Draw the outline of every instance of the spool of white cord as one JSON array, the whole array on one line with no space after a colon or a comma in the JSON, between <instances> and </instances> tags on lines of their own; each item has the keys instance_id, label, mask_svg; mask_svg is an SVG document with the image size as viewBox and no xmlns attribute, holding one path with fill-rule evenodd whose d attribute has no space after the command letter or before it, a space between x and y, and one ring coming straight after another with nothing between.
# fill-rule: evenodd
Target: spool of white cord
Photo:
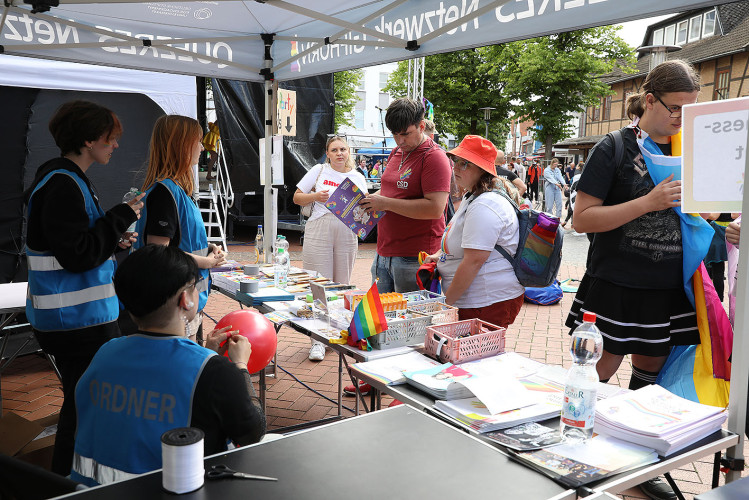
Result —
<instances>
[{"instance_id":1,"label":"spool of white cord","mask_svg":"<svg viewBox=\"0 0 749 500\"><path fill-rule=\"evenodd\" d=\"M166 491L178 494L187 493L198 489L204 485L204 464L203 460L204 444L204 434L202 430L190 427L172 429L161 435L163 468L162 477L162 486Z\"/></svg>"}]
</instances>

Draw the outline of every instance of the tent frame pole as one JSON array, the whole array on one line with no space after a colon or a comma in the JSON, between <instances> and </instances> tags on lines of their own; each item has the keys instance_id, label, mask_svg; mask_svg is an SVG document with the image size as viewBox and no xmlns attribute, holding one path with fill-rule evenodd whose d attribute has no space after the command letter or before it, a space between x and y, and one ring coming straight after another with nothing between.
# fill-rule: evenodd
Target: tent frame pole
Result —
<instances>
[{"instance_id":1,"label":"tent frame pole","mask_svg":"<svg viewBox=\"0 0 749 500\"><path fill-rule=\"evenodd\" d=\"M272 263L272 249L277 233L277 219L273 213L273 195L272 154L272 136L273 132L272 105L276 98L273 77L271 70L273 61L271 51L273 40L273 34L268 34L263 36L265 47L264 72L265 105L264 109L265 123L265 153L264 168L265 172L264 199L264 225L266 229L263 244L263 252L265 263Z\"/></svg>"},{"instance_id":2,"label":"tent frame pole","mask_svg":"<svg viewBox=\"0 0 749 500\"><path fill-rule=\"evenodd\" d=\"M383 8L363 18L359 22L359 24L365 24L375 18L384 14L406 2L408 0L395 0ZM317 45L299 52L297 55L283 61L272 68L273 73L274 72L281 68L285 67L309 54L318 48ZM335 43L338 39L351 30L342 30L327 38L331 43ZM400 40L396 47L403 47L403 40ZM279 37L278 40L284 40L288 37Z\"/></svg>"},{"instance_id":3,"label":"tent frame pole","mask_svg":"<svg viewBox=\"0 0 749 500\"><path fill-rule=\"evenodd\" d=\"M729 399L729 405L728 430L736 433L739 437L738 443L734 446L727 449L725 463L729 468L726 477L726 483L741 479L741 472L744 468L744 458L743 454L747 413L747 395L749 383L749 339L747 335L749 331L749 311L744 306L749 299L749 235L742 234L740 238L740 247L737 272L738 276L732 354L731 377ZM742 214L749 214L749 196L745 194L742 201ZM749 170L749 156L745 161L745 177ZM749 149L749 134L746 141Z\"/></svg>"}]
</instances>

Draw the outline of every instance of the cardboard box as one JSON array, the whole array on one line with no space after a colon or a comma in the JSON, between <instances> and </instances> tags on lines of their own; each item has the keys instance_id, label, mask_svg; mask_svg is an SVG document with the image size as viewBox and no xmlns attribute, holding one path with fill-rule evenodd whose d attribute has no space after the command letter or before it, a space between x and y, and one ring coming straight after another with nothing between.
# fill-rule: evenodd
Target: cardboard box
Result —
<instances>
[{"instance_id":1,"label":"cardboard box","mask_svg":"<svg viewBox=\"0 0 749 500\"><path fill-rule=\"evenodd\" d=\"M50 470L59 414L54 414L34 421L30 421L12 412L8 412L0 420L0 453L6 454Z\"/></svg>"}]
</instances>

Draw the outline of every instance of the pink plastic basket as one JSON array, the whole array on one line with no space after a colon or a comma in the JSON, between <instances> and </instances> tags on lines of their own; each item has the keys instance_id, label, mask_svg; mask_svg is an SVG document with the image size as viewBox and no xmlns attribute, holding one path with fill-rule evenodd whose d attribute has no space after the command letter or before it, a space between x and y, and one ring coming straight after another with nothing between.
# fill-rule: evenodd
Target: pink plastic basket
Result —
<instances>
[{"instance_id":1,"label":"pink plastic basket","mask_svg":"<svg viewBox=\"0 0 749 500\"><path fill-rule=\"evenodd\" d=\"M431 325L437 325L448 323L457 322L459 318L458 313L458 308L439 302L417 302L415 303L409 304L408 309L430 316L432 318Z\"/></svg>"},{"instance_id":2,"label":"pink plastic basket","mask_svg":"<svg viewBox=\"0 0 749 500\"><path fill-rule=\"evenodd\" d=\"M505 342L505 328L500 327L477 319L468 320L427 327L424 347L425 354L439 358L441 362L459 363L495 355L504 352Z\"/></svg>"}]
</instances>

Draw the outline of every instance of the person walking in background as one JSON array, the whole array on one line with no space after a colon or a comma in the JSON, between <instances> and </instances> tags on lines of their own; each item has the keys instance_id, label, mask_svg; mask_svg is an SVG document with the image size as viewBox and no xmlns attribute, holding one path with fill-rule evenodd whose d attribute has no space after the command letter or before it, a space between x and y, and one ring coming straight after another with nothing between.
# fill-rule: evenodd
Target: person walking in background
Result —
<instances>
[{"instance_id":1,"label":"person walking in background","mask_svg":"<svg viewBox=\"0 0 749 500\"><path fill-rule=\"evenodd\" d=\"M570 220L572 218L575 204L576 192L578 183L583 170L584 162L580 161L577 165L574 171L574 174L570 180L570 182L566 207L567 211L567 215L561 227L566 227L566 225ZM572 224L574 228L574 220Z\"/></svg>"},{"instance_id":2,"label":"person walking in background","mask_svg":"<svg viewBox=\"0 0 749 500\"><path fill-rule=\"evenodd\" d=\"M220 136L219 133L218 125L213 122L208 122L208 128L209 130L202 139L203 148L208 152L209 160L207 167L207 173L206 180L213 180L213 171L216 166L219 154L218 152Z\"/></svg>"},{"instance_id":3,"label":"person walking in background","mask_svg":"<svg viewBox=\"0 0 749 500\"><path fill-rule=\"evenodd\" d=\"M382 179L382 189L360 201L360 205L368 211L375 210L388 212L378 224L377 251L371 268L372 280L377 282L379 293L417 291L416 272L419 266L418 257L419 252L434 253L439 247L440 239L445 227L444 213L450 189L451 174L449 161L444 151L425 135L424 107L422 102L403 98L393 101L387 109L385 121L397 144L388 159Z\"/></svg>"},{"instance_id":4,"label":"person walking in background","mask_svg":"<svg viewBox=\"0 0 749 500\"><path fill-rule=\"evenodd\" d=\"M55 113L49 123L49 128L61 155L40 166L30 187L25 194L27 206L27 221L28 295L25 312L44 353L53 355L61 376L63 395L52 460L52 472L67 476L71 471L76 423L74 393L77 382L100 347L109 340L120 336L117 320L120 312L112 281L115 269L114 251L129 247L137 235L125 232L129 225L136 221L143 205L141 194L128 203L117 205L105 213L101 207L94 188L86 173L94 163L106 166L117 148L122 129L120 121L109 109L89 101L73 101L62 105Z\"/></svg>"},{"instance_id":5,"label":"person walking in background","mask_svg":"<svg viewBox=\"0 0 749 500\"><path fill-rule=\"evenodd\" d=\"M314 203L312 213L306 223L303 245L303 268L317 272L321 275L338 283L349 284L355 261L358 247L357 237L354 232L324 206L331 192L335 190L341 182L348 178L364 193L367 193L366 180L362 174L355 169L348 144L343 137L333 136L326 141L326 162L312 167L297 185L292 201L301 206ZM325 354L325 345L312 339L308 358L313 361L321 361Z\"/></svg>"},{"instance_id":6,"label":"person walking in background","mask_svg":"<svg viewBox=\"0 0 749 500\"><path fill-rule=\"evenodd\" d=\"M497 150L497 155L495 161L495 172L497 176L505 179L512 184L517 190L521 198L525 195L527 188L521 177L513 172L504 167L505 163L505 153L501 150Z\"/></svg>"},{"instance_id":7,"label":"person walking in background","mask_svg":"<svg viewBox=\"0 0 749 500\"><path fill-rule=\"evenodd\" d=\"M537 161L534 161L528 170L527 177L527 184L528 190L527 192L529 200L533 202L540 202L538 192L539 180L541 176L541 170L539 165Z\"/></svg>"},{"instance_id":8,"label":"person walking in background","mask_svg":"<svg viewBox=\"0 0 749 500\"><path fill-rule=\"evenodd\" d=\"M559 159L553 158L548 168L544 169L544 188L545 212L552 213L561 220L562 208L562 192L565 185L566 185L559 167ZM552 211L556 208L556 212Z\"/></svg>"},{"instance_id":9,"label":"person walking in background","mask_svg":"<svg viewBox=\"0 0 749 500\"><path fill-rule=\"evenodd\" d=\"M225 264L225 253L220 245L209 244L202 216L191 196L194 188L193 166L197 164L202 150L202 129L198 121L190 117L178 115L165 115L156 120L150 141L148 166L143 188L147 195L142 217L136 225L136 231L142 236L133 247L137 249L147 244L176 246L191 255L200 269L201 278L197 285L199 293L198 312L188 327L189 337L201 344L203 340L202 312L210 292L210 269Z\"/></svg>"},{"instance_id":10,"label":"person walking in background","mask_svg":"<svg viewBox=\"0 0 749 500\"><path fill-rule=\"evenodd\" d=\"M476 318L505 328L512 323L519 312L523 302L524 288L517 280L511 263L494 249L498 244L514 256L519 238L519 225L517 216L511 203L496 191L501 190L518 199L513 186L495 174L495 160L498 151L490 141L479 136L469 135L463 139L458 147L448 152L453 158L456 182L471 194L461 204L443 235L440 250L428 256L424 262L436 262L445 292L447 304L458 307L460 320Z\"/></svg>"},{"instance_id":11,"label":"person walking in background","mask_svg":"<svg viewBox=\"0 0 749 500\"><path fill-rule=\"evenodd\" d=\"M672 180L673 174L656 185L652 179L637 140L653 141L664 155L671 155L671 137L681 130L682 106L696 102L700 86L699 77L692 66L683 61L671 60L657 65L646 77L640 91L627 98L627 114L634 121L622 130L625 157L619 166L614 160L613 141L608 135L594 147L579 181L573 219L576 231L596 234L590 247L588 266L565 324L572 330L581 323L584 311L596 312L604 341L604 352L597 364L598 375L604 383L616 373L625 355L631 354L632 370L629 388L633 390L654 383L673 345L691 345L700 343L695 310L684 291L682 235L679 215L671 208L680 206L681 182ZM677 498L669 486L657 478L639 485L650 498Z\"/></svg>"}]
</instances>

